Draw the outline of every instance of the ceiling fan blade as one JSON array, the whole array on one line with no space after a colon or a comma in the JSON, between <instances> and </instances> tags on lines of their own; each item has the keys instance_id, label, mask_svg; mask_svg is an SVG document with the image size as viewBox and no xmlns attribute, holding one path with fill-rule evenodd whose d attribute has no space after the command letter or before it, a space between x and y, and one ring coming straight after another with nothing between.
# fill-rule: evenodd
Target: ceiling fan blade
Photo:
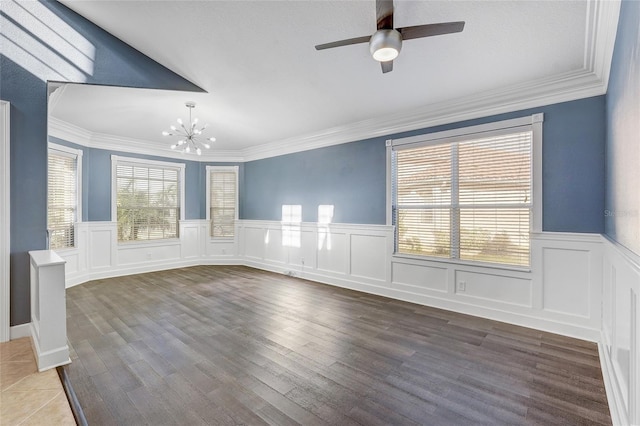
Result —
<instances>
[{"instance_id":1,"label":"ceiling fan blade","mask_svg":"<svg viewBox=\"0 0 640 426\"><path fill-rule=\"evenodd\" d=\"M363 37L352 38L324 44L316 45L315 48L316 50L320 50L338 47L356 44L363 43L368 43L371 37L372 36L361 36Z\"/></svg>"},{"instance_id":2,"label":"ceiling fan blade","mask_svg":"<svg viewBox=\"0 0 640 426\"><path fill-rule=\"evenodd\" d=\"M459 32L463 31L465 23L464 21L459 21L455 22L452 22L422 25L399 28L395 29L401 33L403 40L413 39L447 34Z\"/></svg>"},{"instance_id":3,"label":"ceiling fan blade","mask_svg":"<svg viewBox=\"0 0 640 426\"><path fill-rule=\"evenodd\" d=\"M388 61L384 62L380 62L381 64L382 72L385 73L391 72L393 69L393 61Z\"/></svg>"},{"instance_id":4,"label":"ceiling fan blade","mask_svg":"<svg viewBox=\"0 0 640 426\"><path fill-rule=\"evenodd\" d=\"M393 0L376 0L376 13L377 29L393 29L393 10L394 12Z\"/></svg>"}]
</instances>

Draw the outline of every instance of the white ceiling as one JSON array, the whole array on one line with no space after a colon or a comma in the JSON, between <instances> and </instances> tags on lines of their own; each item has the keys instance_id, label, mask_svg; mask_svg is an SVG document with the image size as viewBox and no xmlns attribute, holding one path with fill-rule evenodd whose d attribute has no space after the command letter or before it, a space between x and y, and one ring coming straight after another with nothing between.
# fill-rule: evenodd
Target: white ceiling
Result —
<instances>
[{"instance_id":1,"label":"white ceiling","mask_svg":"<svg viewBox=\"0 0 640 426\"><path fill-rule=\"evenodd\" d=\"M205 89L207 94L75 85L59 90L50 106L54 135L81 135L115 148L119 142L140 150L165 150L172 141L160 136L178 117L187 118L186 100L198 103L193 115L210 124L207 134L218 139L209 157L257 158L277 149L293 151L467 118L605 93L617 20L618 2L558 1L395 1L395 23L396 27L460 20L467 22L463 33L406 41L391 73L382 75L379 64L370 57L367 43L316 52L314 45L373 33L375 29L375 1L61 1L66 5L166 67Z\"/></svg>"}]
</instances>

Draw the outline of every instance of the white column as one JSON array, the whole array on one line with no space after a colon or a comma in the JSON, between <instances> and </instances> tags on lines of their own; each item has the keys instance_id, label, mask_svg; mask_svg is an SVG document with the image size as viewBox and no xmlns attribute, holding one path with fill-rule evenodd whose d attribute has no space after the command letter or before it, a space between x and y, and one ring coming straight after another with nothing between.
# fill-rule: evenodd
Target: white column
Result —
<instances>
[{"instance_id":1,"label":"white column","mask_svg":"<svg viewBox=\"0 0 640 426\"><path fill-rule=\"evenodd\" d=\"M70 363L69 350L67 343L66 320L65 267L65 260L51 250L29 251L31 262L31 323L32 345L35 353L39 371L42 371Z\"/></svg>"}]
</instances>

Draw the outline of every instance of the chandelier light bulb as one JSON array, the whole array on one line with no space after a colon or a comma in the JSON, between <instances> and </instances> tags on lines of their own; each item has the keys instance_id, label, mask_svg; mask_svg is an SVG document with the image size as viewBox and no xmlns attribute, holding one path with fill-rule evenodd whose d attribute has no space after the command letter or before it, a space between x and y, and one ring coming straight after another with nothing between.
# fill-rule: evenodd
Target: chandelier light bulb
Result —
<instances>
[{"instance_id":1,"label":"chandelier light bulb","mask_svg":"<svg viewBox=\"0 0 640 426\"><path fill-rule=\"evenodd\" d=\"M171 131L163 131L162 136L178 136L180 139L175 144L169 145L172 150L178 149L185 153L190 153L194 152L198 155L202 155L202 148L209 149L210 145L207 143L199 140L199 138L208 125L206 124L200 128L197 128L198 118L192 118L192 109L196 107L194 102L188 102L184 105L189 109L189 119L187 123L180 118L176 119L181 128L177 128L174 125L170 126ZM209 138L205 140L212 142L216 140L213 136Z\"/></svg>"}]
</instances>

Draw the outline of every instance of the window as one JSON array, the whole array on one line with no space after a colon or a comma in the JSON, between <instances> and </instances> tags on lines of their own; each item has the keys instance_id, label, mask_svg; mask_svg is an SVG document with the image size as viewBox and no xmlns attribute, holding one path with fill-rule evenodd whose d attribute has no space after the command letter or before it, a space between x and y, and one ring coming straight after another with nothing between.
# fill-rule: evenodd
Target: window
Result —
<instances>
[{"instance_id":1,"label":"window","mask_svg":"<svg viewBox=\"0 0 640 426\"><path fill-rule=\"evenodd\" d=\"M301 210L301 205L282 205L282 246L293 247L301 247L301 223L302 219Z\"/></svg>"},{"instance_id":2,"label":"window","mask_svg":"<svg viewBox=\"0 0 640 426\"><path fill-rule=\"evenodd\" d=\"M80 220L79 208L81 204L78 200L80 192L79 178L81 166L82 151L55 144L49 144L48 157L47 213L47 226L49 237L49 248L54 249L75 248L75 223Z\"/></svg>"},{"instance_id":3,"label":"window","mask_svg":"<svg viewBox=\"0 0 640 426\"><path fill-rule=\"evenodd\" d=\"M117 218L118 234L118 242L157 240L175 238L179 237L179 222L183 217L182 207L184 203L184 164L154 161L112 156L112 171L115 181L114 186L115 190L112 214Z\"/></svg>"},{"instance_id":4,"label":"window","mask_svg":"<svg viewBox=\"0 0 640 426\"><path fill-rule=\"evenodd\" d=\"M238 166L227 167L213 166L207 166L207 194L208 216L207 218L210 222L210 236L214 238L234 238L235 221L238 217Z\"/></svg>"},{"instance_id":5,"label":"window","mask_svg":"<svg viewBox=\"0 0 640 426\"><path fill-rule=\"evenodd\" d=\"M530 266L530 236L534 212L533 193L533 167L534 125L512 126L513 121L508 121L510 125L486 130L486 126L477 126L485 131L471 132L467 129L458 129L459 135L449 131L443 135L425 135L392 142L391 155L391 175L392 221L396 228L396 253L522 266Z\"/></svg>"}]
</instances>

